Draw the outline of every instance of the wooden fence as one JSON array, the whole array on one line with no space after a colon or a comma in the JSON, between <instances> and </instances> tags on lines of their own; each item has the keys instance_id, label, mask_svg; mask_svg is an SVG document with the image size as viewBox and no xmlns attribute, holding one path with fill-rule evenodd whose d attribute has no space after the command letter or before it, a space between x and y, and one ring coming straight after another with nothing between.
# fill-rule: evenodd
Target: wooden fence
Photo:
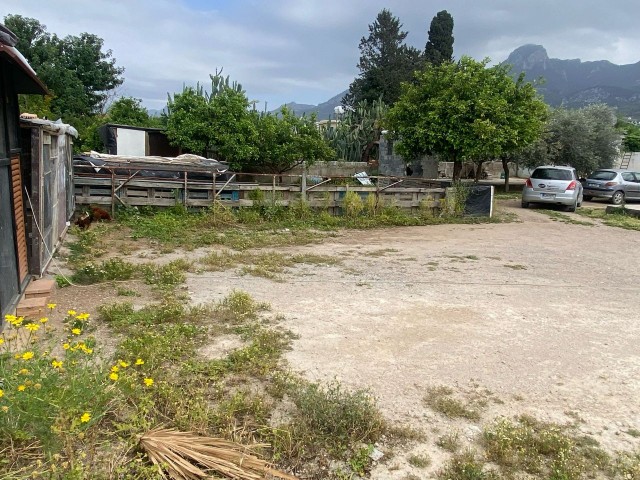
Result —
<instances>
[{"instance_id":1,"label":"wooden fence","mask_svg":"<svg viewBox=\"0 0 640 480\"><path fill-rule=\"evenodd\" d=\"M233 175L223 180L216 175L209 181L182 179L167 179L82 174L74 176L75 199L78 205L86 204L110 206L113 212L118 205L130 207L139 206L152 206L167 207L181 204L187 207L207 207L216 202L229 207L252 207L257 197L263 198L265 202L273 202L286 207L290 202L303 198L314 208L328 209L335 214L339 213L347 191L356 192L365 201L372 194L379 205L394 205L400 208L413 211L426 208L439 209L445 194L445 188L433 188L433 183L408 178L370 177L371 185L344 184L356 182L353 177L323 179L320 183L306 186L306 177L290 176L287 186L280 183L281 175L251 175L257 182L237 182L237 176Z\"/></svg>"}]
</instances>

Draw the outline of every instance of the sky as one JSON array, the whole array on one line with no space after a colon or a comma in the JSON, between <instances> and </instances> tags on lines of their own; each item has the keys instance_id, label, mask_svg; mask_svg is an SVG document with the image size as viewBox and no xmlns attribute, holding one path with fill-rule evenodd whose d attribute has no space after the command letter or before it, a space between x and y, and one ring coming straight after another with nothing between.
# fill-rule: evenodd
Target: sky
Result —
<instances>
[{"instance_id":1,"label":"sky","mask_svg":"<svg viewBox=\"0 0 640 480\"><path fill-rule=\"evenodd\" d=\"M112 51L118 65L125 68L124 83L116 92L118 96L131 96L142 99L146 108L161 109L166 105L168 93L180 92L184 85L209 84L209 74L223 67L223 73L242 84L250 100L258 100L258 108L274 109L287 102L318 104L343 91L358 74L359 42L382 9L387 8L399 18L408 34L407 43L421 49L426 45L429 24L438 11L447 10L454 18L454 58L468 55L478 59L488 57L494 62L501 62L517 47L530 43L543 45L551 58L591 60L608 60L619 65L640 62L640 0L630 0L386 0L152 0L66 0L62 2L47 2L39 0L2 0L0 15L17 14L38 19L52 33L63 36L88 32L104 38L104 48Z\"/></svg>"}]
</instances>

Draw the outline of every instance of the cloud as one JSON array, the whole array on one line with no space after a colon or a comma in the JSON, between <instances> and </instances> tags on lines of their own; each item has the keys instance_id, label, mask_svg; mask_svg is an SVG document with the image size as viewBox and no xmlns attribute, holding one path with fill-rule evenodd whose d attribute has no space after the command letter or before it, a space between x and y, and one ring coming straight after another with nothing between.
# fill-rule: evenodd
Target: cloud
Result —
<instances>
[{"instance_id":1,"label":"cloud","mask_svg":"<svg viewBox=\"0 0 640 480\"><path fill-rule=\"evenodd\" d=\"M640 31L635 24L640 13L640 1L617 0L614 8L611 3L591 0L483 0L416 0L394 1L372 0L284 0L278 1L232 0L154 0L68 0L63 3L5 0L0 8L0 16L12 13L36 18L47 25L49 31L62 36L87 31L102 37L119 64L125 67L125 82L118 93L142 98L149 108L162 108L168 92L181 91L183 84L208 83L210 74L218 67L242 84L250 98L268 102L273 107L285 102L318 103L342 91L357 74L358 44L379 11L386 7L399 17L408 33L407 42L418 48L424 48L431 19L440 10L447 9L454 18L454 56L466 54L478 58L490 57L496 62L504 60L512 50L527 42L544 45L551 57L590 60L606 59L616 63L634 63L640 60Z\"/></svg>"}]
</instances>

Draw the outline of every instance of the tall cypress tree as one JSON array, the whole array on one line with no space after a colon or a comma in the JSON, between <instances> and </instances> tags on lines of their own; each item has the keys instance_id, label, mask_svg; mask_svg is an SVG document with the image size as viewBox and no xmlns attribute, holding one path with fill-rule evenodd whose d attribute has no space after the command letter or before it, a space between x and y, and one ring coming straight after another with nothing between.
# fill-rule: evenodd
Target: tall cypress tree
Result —
<instances>
[{"instance_id":1,"label":"tall cypress tree","mask_svg":"<svg viewBox=\"0 0 640 480\"><path fill-rule=\"evenodd\" d=\"M437 13L432 20L428 34L428 41L426 45L424 55L426 62L436 65L440 65L444 62L449 62L453 60L453 42L454 44L453 29L454 24L453 17L445 10Z\"/></svg>"},{"instance_id":2,"label":"tall cypress tree","mask_svg":"<svg viewBox=\"0 0 640 480\"><path fill-rule=\"evenodd\" d=\"M407 32L401 30L402 26L398 18L393 16L389 10L383 9L378 15L373 24L369 25L369 37L362 37L359 47L361 54L358 66L360 73L350 86L349 91L343 99L343 104L354 105L366 99L370 103L381 98L384 103L392 104L400 97L400 83L411 80L414 71L420 68L422 60L419 50L404 44Z\"/></svg>"}]
</instances>

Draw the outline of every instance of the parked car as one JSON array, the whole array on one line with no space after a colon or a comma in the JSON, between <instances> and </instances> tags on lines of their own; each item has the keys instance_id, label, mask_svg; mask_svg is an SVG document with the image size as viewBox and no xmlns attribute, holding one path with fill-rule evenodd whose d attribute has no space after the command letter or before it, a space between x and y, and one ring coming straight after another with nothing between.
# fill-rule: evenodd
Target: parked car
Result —
<instances>
[{"instance_id":1,"label":"parked car","mask_svg":"<svg viewBox=\"0 0 640 480\"><path fill-rule=\"evenodd\" d=\"M585 182L584 191L584 199L588 201L595 197L608 198L613 205L620 205L628 199L633 199L640 200L640 173L622 169L599 169L590 174Z\"/></svg>"},{"instance_id":2,"label":"parked car","mask_svg":"<svg viewBox=\"0 0 640 480\"><path fill-rule=\"evenodd\" d=\"M522 207L527 208L532 203L539 203L563 205L570 211L574 211L583 203L583 186L578 180L575 169L571 167L559 166L540 166L534 170L530 177L526 182L522 192Z\"/></svg>"}]
</instances>

